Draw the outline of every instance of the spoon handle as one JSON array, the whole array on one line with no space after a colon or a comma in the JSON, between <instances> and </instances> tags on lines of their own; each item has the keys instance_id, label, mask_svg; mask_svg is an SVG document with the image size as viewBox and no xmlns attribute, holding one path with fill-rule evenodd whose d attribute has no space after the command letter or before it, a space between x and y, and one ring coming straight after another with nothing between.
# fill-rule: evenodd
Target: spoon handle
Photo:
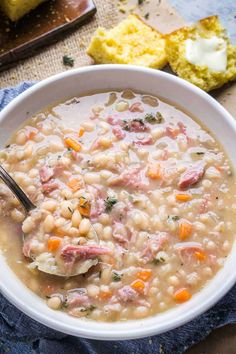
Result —
<instances>
[{"instance_id":1,"label":"spoon handle","mask_svg":"<svg viewBox=\"0 0 236 354\"><path fill-rule=\"evenodd\" d=\"M5 183L22 204L24 208L27 213L31 210L37 207L35 207L35 206L26 195L22 189L19 186L12 178L4 168L0 165L0 177Z\"/></svg>"}]
</instances>

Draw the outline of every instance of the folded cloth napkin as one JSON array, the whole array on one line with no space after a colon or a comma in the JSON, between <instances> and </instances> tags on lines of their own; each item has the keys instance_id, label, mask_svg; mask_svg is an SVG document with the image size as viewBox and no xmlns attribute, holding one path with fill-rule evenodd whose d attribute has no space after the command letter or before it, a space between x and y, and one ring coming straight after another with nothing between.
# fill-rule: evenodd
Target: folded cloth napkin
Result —
<instances>
[{"instance_id":1,"label":"folded cloth napkin","mask_svg":"<svg viewBox=\"0 0 236 354\"><path fill-rule=\"evenodd\" d=\"M142 339L125 341L106 341L90 340L74 337L60 333L38 323L23 314L12 305L0 294L0 353L21 354L19 353L28 354L34 353L47 354L55 353L60 354L138 354L182 354L187 349L204 338L214 329L230 323L236 323L236 285L228 294L210 310L189 323L172 331L159 335ZM16 87L0 90L0 110L4 108L12 99L31 86L33 83L26 82Z\"/></svg>"}]
</instances>

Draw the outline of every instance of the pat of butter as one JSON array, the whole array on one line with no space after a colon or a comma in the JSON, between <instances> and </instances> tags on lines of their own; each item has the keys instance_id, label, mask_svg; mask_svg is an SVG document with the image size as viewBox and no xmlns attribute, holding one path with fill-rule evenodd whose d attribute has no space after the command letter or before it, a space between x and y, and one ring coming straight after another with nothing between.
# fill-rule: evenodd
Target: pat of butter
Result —
<instances>
[{"instance_id":1,"label":"pat of butter","mask_svg":"<svg viewBox=\"0 0 236 354\"><path fill-rule=\"evenodd\" d=\"M195 65L202 66L206 66L212 71L221 72L226 71L227 65L227 49L226 42L221 38L214 36L208 39L206 38L199 37L194 40L188 38L185 42L185 55L187 60L191 63Z\"/></svg>"}]
</instances>

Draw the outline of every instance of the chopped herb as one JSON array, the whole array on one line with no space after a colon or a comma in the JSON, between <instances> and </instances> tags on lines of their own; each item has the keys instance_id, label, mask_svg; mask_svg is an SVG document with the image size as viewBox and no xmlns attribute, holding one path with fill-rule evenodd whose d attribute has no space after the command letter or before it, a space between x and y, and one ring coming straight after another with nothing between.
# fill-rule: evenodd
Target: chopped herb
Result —
<instances>
[{"instance_id":1,"label":"chopped herb","mask_svg":"<svg viewBox=\"0 0 236 354\"><path fill-rule=\"evenodd\" d=\"M79 199L79 207L82 208L86 208L88 203L87 199L85 197L81 196Z\"/></svg>"},{"instance_id":2,"label":"chopped herb","mask_svg":"<svg viewBox=\"0 0 236 354\"><path fill-rule=\"evenodd\" d=\"M138 5L142 5L143 4L145 0L138 0Z\"/></svg>"},{"instance_id":3,"label":"chopped herb","mask_svg":"<svg viewBox=\"0 0 236 354\"><path fill-rule=\"evenodd\" d=\"M201 151L195 153L198 155L204 155L206 153L204 152L199 152Z\"/></svg>"},{"instance_id":4,"label":"chopped herb","mask_svg":"<svg viewBox=\"0 0 236 354\"><path fill-rule=\"evenodd\" d=\"M156 114L157 123L160 124L164 119L161 113L158 111Z\"/></svg>"},{"instance_id":5,"label":"chopped herb","mask_svg":"<svg viewBox=\"0 0 236 354\"><path fill-rule=\"evenodd\" d=\"M57 159L61 159L62 157L62 155L58 155Z\"/></svg>"},{"instance_id":6,"label":"chopped herb","mask_svg":"<svg viewBox=\"0 0 236 354\"><path fill-rule=\"evenodd\" d=\"M104 200L105 204L105 212L108 213L112 210L113 206L119 201L114 197L108 197L106 198L108 199Z\"/></svg>"},{"instance_id":7,"label":"chopped herb","mask_svg":"<svg viewBox=\"0 0 236 354\"><path fill-rule=\"evenodd\" d=\"M91 311L90 312L96 309L96 306L92 304L88 307L87 306L87 311Z\"/></svg>"},{"instance_id":8,"label":"chopped herb","mask_svg":"<svg viewBox=\"0 0 236 354\"><path fill-rule=\"evenodd\" d=\"M87 314L88 314L94 310L95 308L96 310L96 306L94 305L89 305L91 306L81 308L80 311L81 312L87 312Z\"/></svg>"},{"instance_id":9,"label":"chopped herb","mask_svg":"<svg viewBox=\"0 0 236 354\"><path fill-rule=\"evenodd\" d=\"M80 312L87 312L87 308L84 307L80 309Z\"/></svg>"},{"instance_id":10,"label":"chopped herb","mask_svg":"<svg viewBox=\"0 0 236 354\"><path fill-rule=\"evenodd\" d=\"M9 144L5 146L5 148L9 148L10 146L10 144Z\"/></svg>"},{"instance_id":11,"label":"chopped herb","mask_svg":"<svg viewBox=\"0 0 236 354\"><path fill-rule=\"evenodd\" d=\"M127 131L130 131L130 126L128 122L126 121L128 120L123 120L123 127L122 128Z\"/></svg>"},{"instance_id":12,"label":"chopped herb","mask_svg":"<svg viewBox=\"0 0 236 354\"><path fill-rule=\"evenodd\" d=\"M66 299L65 301L62 302L62 308L67 308L68 307L68 303Z\"/></svg>"},{"instance_id":13,"label":"chopped herb","mask_svg":"<svg viewBox=\"0 0 236 354\"><path fill-rule=\"evenodd\" d=\"M68 152L72 152L73 150L73 149L69 147L67 148Z\"/></svg>"},{"instance_id":14,"label":"chopped herb","mask_svg":"<svg viewBox=\"0 0 236 354\"><path fill-rule=\"evenodd\" d=\"M174 215L172 216L168 215L167 220L167 221L172 220L172 221L176 221L180 220L180 217L178 215Z\"/></svg>"},{"instance_id":15,"label":"chopped herb","mask_svg":"<svg viewBox=\"0 0 236 354\"><path fill-rule=\"evenodd\" d=\"M127 124L123 126L123 130L130 131L130 128L128 124Z\"/></svg>"},{"instance_id":16,"label":"chopped herb","mask_svg":"<svg viewBox=\"0 0 236 354\"><path fill-rule=\"evenodd\" d=\"M165 259L162 257L158 257L156 258L151 262L155 265L162 263L165 263Z\"/></svg>"},{"instance_id":17,"label":"chopped herb","mask_svg":"<svg viewBox=\"0 0 236 354\"><path fill-rule=\"evenodd\" d=\"M63 64L66 66L73 67L74 65L74 59L71 57L67 55L64 55L63 58Z\"/></svg>"},{"instance_id":18,"label":"chopped herb","mask_svg":"<svg viewBox=\"0 0 236 354\"><path fill-rule=\"evenodd\" d=\"M150 14L148 13L147 12L144 16L145 19L148 20Z\"/></svg>"},{"instance_id":19,"label":"chopped herb","mask_svg":"<svg viewBox=\"0 0 236 354\"><path fill-rule=\"evenodd\" d=\"M155 115L154 114L150 113L149 113L145 115L145 119L148 123L153 124L159 124L163 121L163 117L160 112L157 112L155 117Z\"/></svg>"},{"instance_id":20,"label":"chopped herb","mask_svg":"<svg viewBox=\"0 0 236 354\"><path fill-rule=\"evenodd\" d=\"M129 201L132 202L134 201L134 199L132 195L129 195L128 198Z\"/></svg>"},{"instance_id":21,"label":"chopped herb","mask_svg":"<svg viewBox=\"0 0 236 354\"><path fill-rule=\"evenodd\" d=\"M72 213L70 214L73 214L74 210L72 209L68 206L68 210Z\"/></svg>"},{"instance_id":22,"label":"chopped herb","mask_svg":"<svg viewBox=\"0 0 236 354\"><path fill-rule=\"evenodd\" d=\"M112 278L112 279L114 282L118 282L121 281L123 274L115 272L116 271L113 271Z\"/></svg>"}]
</instances>

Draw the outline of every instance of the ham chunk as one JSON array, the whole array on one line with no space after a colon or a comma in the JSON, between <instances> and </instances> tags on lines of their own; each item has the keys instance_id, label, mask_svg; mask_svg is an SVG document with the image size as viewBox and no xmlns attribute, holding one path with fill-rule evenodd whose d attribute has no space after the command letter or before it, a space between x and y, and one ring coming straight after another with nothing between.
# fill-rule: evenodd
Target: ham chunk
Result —
<instances>
[{"instance_id":1,"label":"ham chunk","mask_svg":"<svg viewBox=\"0 0 236 354\"><path fill-rule=\"evenodd\" d=\"M181 189L186 189L194 185L200 181L204 174L205 169L205 165L201 162L197 164L196 164L192 167L188 169L181 175L178 186Z\"/></svg>"},{"instance_id":2,"label":"ham chunk","mask_svg":"<svg viewBox=\"0 0 236 354\"><path fill-rule=\"evenodd\" d=\"M115 240L120 243L127 243L129 240L131 235L130 230L121 223L117 222L114 222L113 227L113 231L112 235Z\"/></svg>"},{"instance_id":3,"label":"ham chunk","mask_svg":"<svg viewBox=\"0 0 236 354\"><path fill-rule=\"evenodd\" d=\"M42 185L42 189L43 193L48 194L57 189L59 186L58 182L57 182L54 180L50 180L46 183L43 183Z\"/></svg>"},{"instance_id":4,"label":"ham chunk","mask_svg":"<svg viewBox=\"0 0 236 354\"><path fill-rule=\"evenodd\" d=\"M122 140L125 136L126 135L124 131L118 126L114 126L114 128L112 130L113 133L117 139Z\"/></svg>"},{"instance_id":5,"label":"ham chunk","mask_svg":"<svg viewBox=\"0 0 236 354\"><path fill-rule=\"evenodd\" d=\"M121 119L114 116L109 116L107 119L107 121L110 125L115 126L119 125L121 126L123 122L122 121Z\"/></svg>"},{"instance_id":6,"label":"ham chunk","mask_svg":"<svg viewBox=\"0 0 236 354\"><path fill-rule=\"evenodd\" d=\"M135 301L138 297L138 293L128 285L125 286L118 290L118 296L120 299L122 301L126 303Z\"/></svg>"},{"instance_id":7,"label":"ham chunk","mask_svg":"<svg viewBox=\"0 0 236 354\"><path fill-rule=\"evenodd\" d=\"M146 137L146 138L134 141L134 144L138 146L152 145L154 142L152 138L153 137Z\"/></svg>"},{"instance_id":8,"label":"ham chunk","mask_svg":"<svg viewBox=\"0 0 236 354\"><path fill-rule=\"evenodd\" d=\"M143 113L144 111L143 106L142 108L142 103L140 102L136 102L132 104L129 109L130 112L138 112Z\"/></svg>"},{"instance_id":9,"label":"ham chunk","mask_svg":"<svg viewBox=\"0 0 236 354\"><path fill-rule=\"evenodd\" d=\"M75 307L86 307L90 305L90 300L85 291L82 291L82 288L81 291L68 293L66 300L66 304L69 309L71 309Z\"/></svg>"},{"instance_id":10,"label":"ham chunk","mask_svg":"<svg viewBox=\"0 0 236 354\"><path fill-rule=\"evenodd\" d=\"M145 171L139 166L123 172L118 176L114 178L112 178L108 181L110 186L119 186L128 187L132 189L147 190L149 187L149 183L145 175Z\"/></svg>"},{"instance_id":11,"label":"ham chunk","mask_svg":"<svg viewBox=\"0 0 236 354\"><path fill-rule=\"evenodd\" d=\"M101 255L109 255L111 252L111 250L107 248L94 245L95 246L77 246L67 245L62 249L61 253L61 257L67 262L71 262L77 258L82 259L88 259L95 258Z\"/></svg>"},{"instance_id":12,"label":"ham chunk","mask_svg":"<svg viewBox=\"0 0 236 354\"><path fill-rule=\"evenodd\" d=\"M46 166L42 166L44 167L41 167L39 171L40 181L43 183L47 182L52 178L54 174L54 170L50 167Z\"/></svg>"},{"instance_id":13,"label":"ham chunk","mask_svg":"<svg viewBox=\"0 0 236 354\"><path fill-rule=\"evenodd\" d=\"M141 256L145 258L148 261L150 261L154 259L156 255L163 247L169 240L169 236L165 233L159 233L151 235L150 235L149 239L146 245L146 246L141 254Z\"/></svg>"},{"instance_id":14,"label":"ham chunk","mask_svg":"<svg viewBox=\"0 0 236 354\"><path fill-rule=\"evenodd\" d=\"M135 133L141 132L145 132L150 131L150 128L146 125L142 119L131 119L133 120L128 120L123 122L123 129L124 129L130 132L137 132Z\"/></svg>"}]
</instances>

